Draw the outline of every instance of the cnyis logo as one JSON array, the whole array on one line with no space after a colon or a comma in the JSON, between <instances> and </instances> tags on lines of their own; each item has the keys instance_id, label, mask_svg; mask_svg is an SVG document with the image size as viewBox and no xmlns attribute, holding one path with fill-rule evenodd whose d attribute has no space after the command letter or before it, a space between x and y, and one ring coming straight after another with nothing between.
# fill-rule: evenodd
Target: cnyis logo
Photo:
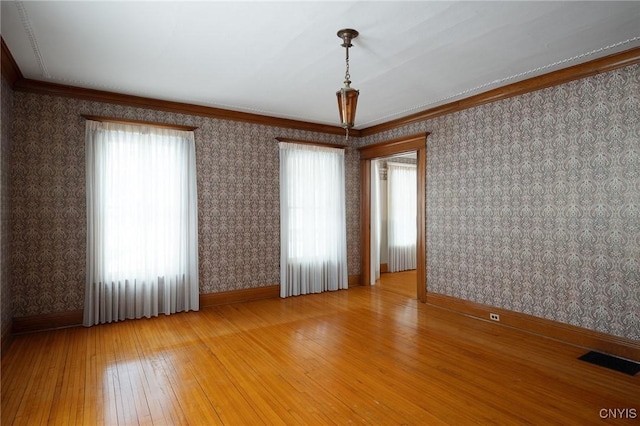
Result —
<instances>
[{"instance_id":1,"label":"cnyis logo","mask_svg":"<svg viewBox=\"0 0 640 426\"><path fill-rule=\"evenodd\" d=\"M601 419L636 419L638 416L637 410L634 408L602 408L599 413Z\"/></svg>"}]
</instances>

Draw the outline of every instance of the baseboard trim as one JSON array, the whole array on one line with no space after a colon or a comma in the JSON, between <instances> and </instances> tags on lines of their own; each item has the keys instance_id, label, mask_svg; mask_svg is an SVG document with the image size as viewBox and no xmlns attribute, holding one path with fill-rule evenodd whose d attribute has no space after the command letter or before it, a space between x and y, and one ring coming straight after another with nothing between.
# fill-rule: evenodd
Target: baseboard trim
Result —
<instances>
[{"instance_id":1,"label":"baseboard trim","mask_svg":"<svg viewBox=\"0 0 640 426\"><path fill-rule=\"evenodd\" d=\"M13 319L12 334L19 334L78 326L82 326L83 316L83 310L78 310L76 311L72 311L20 317L14 317Z\"/></svg>"},{"instance_id":2,"label":"baseboard trim","mask_svg":"<svg viewBox=\"0 0 640 426\"><path fill-rule=\"evenodd\" d=\"M8 338L2 333L2 347L4 351L5 339L10 339L11 334L20 334L64 328L71 327L81 326L83 321L83 310L72 311L46 314L13 318L13 323L10 329L12 333L8 333ZM211 306L270 298L279 296L279 285L247 289L199 295L200 308Z\"/></svg>"},{"instance_id":3,"label":"baseboard trim","mask_svg":"<svg viewBox=\"0 0 640 426\"><path fill-rule=\"evenodd\" d=\"M280 293L280 285L273 285L269 286L244 289L213 293L205 294L201 294L199 298L200 308L226 304L244 302L279 297Z\"/></svg>"},{"instance_id":4,"label":"baseboard trim","mask_svg":"<svg viewBox=\"0 0 640 426\"><path fill-rule=\"evenodd\" d=\"M495 313L500 315L500 324L571 344L595 350L635 361L640 361L640 342L587 329L530 315L495 307L436 293L428 293L426 303L480 319L489 321L489 313Z\"/></svg>"},{"instance_id":5,"label":"baseboard trim","mask_svg":"<svg viewBox=\"0 0 640 426\"><path fill-rule=\"evenodd\" d=\"M384 264L380 264L380 273L387 273L388 271L388 264L386 263L382 263Z\"/></svg>"},{"instance_id":6,"label":"baseboard trim","mask_svg":"<svg viewBox=\"0 0 640 426\"><path fill-rule=\"evenodd\" d=\"M0 353L1 351L0 357L4 355L9 347L11 343L12 339L12 321L9 321L9 323L3 327L1 332L0 349Z\"/></svg>"},{"instance_id":7,"label":"baseboard trim","mask_svg":"<svg viewBox=\"0 0 640 426\"><path fill-rule=\"evenodd\" d=\"M348 278L348 287L353 287L362 285L361 280L361 275L359 274L355 275L349 275Z\"/></svg>"}]
</instances>

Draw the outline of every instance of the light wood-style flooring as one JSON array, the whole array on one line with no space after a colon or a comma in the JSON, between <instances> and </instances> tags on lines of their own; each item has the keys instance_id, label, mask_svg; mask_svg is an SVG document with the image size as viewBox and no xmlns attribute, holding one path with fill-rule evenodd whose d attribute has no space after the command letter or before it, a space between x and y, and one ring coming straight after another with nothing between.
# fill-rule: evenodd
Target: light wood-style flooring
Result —
<instances>
[{"instance_id":1,"label":"light wood-style flooring","mask_svg":"<svg viewBox=\"0 0 640 426\"><path fill-rule=\"evenodd\" d=\"M375 285L385 290L404 295L410 298L417 298L417 270L409 270L407 271L388 273L382 273L379 280L377 280Z\"/></svg>"},{"instance_id":2,"label":"light wood-style flooring","mask_svg":"<svg viewBox=\"0 0 640 426\"><path fill-rule=\"evenodd\" d=\"M640 375L630 376L576 360L586 350L434 307L380 285L284 299L272 299L202 309L197 312L84 328L74 328L17 336L2 359L1 425L146 425L367 424L460 425L471 424L600 425L602 408L635 409L640 417ZM638 424L637 420L606 420L611 423Z\"/></svg>"}]
</instances>

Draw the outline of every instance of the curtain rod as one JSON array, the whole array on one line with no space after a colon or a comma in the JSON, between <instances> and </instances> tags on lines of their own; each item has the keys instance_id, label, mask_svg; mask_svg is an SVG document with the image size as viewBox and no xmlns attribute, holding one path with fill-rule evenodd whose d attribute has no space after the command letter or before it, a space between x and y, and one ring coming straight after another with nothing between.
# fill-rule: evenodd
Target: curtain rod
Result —
<instances>
[{"instance_id":1,"label":"curtain rod","mask_svg":"<svg viewBox=\"0 0 640 426\"><path fill-rule=\"evenodd\" d=\"M199 127L163 123L159 123L147 121L121 118L107 117L98 116L92 115L81 114L82 117L88 120L96 121L101 122L107 122L123 124L140 125L177 130L186 131L195 131Z\"/></svg>"},{"instance_id":2,"label":"curtain rod","mask_svg":"<svg viewBox=\"0 0 640 426\"><path fill-rule=\"evenodd\" d=\"M343 149L347 148L347 146L338 144L329 143L314 141L295 139L280 137L276 137L275 139L280 142L292 143L310 145L325 147Z\"/></svg>"}]
</instances>

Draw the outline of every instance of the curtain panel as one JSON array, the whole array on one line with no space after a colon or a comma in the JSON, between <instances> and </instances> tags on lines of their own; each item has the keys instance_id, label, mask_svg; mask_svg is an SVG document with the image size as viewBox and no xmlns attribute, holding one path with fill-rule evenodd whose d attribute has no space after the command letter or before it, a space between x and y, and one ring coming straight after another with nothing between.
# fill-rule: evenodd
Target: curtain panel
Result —
<instances>
[{"instance_id":1,"label":"curtain panel","mask_svg":"<svg viewBox=\"0 0 640 426\"><path fill-rule=\"evenodd\" d=\"M417 174L415 165L389 162L387 166L388 202L388 264L389 272L395 272L416 269L417 220Z\"/></svg>"},{"instance_id":2,"label":"curtain panel","mask_svg":"<svg viewBox=\"0 0 640 426\"><path fill-rule=\"evenodd\" d=\"M346 245L345 185L344 151L340 149L280 142L279 147L280 155L281 249L281 297L285 297L348 288Z\"/></svg>"},{"instance_id":3,"label":"curtain panel","mask_svg":"<svg viewBox=\"0 0 640 426\"><path fill-rule=\"evenodd\" d=\"M87 276L85 294L84 326L199 309L197 235L197 204L194 133L154 127L90 121L86 122L87 221Z\"/></svg>"},{"instance_id":4,"label":"curtain panel","mask_svg":"<svg viewBox=\"0 0 640 426\"><path fill-rule=\"evenodd\" d=\"M370 214L370 252L371 256L370 265L370 285L375 285L376 281L380 279L380 270L381 230L381 210L380 177L380 160L373 160L371 163L371 191Z\"/></svg>"}]
</instances>

